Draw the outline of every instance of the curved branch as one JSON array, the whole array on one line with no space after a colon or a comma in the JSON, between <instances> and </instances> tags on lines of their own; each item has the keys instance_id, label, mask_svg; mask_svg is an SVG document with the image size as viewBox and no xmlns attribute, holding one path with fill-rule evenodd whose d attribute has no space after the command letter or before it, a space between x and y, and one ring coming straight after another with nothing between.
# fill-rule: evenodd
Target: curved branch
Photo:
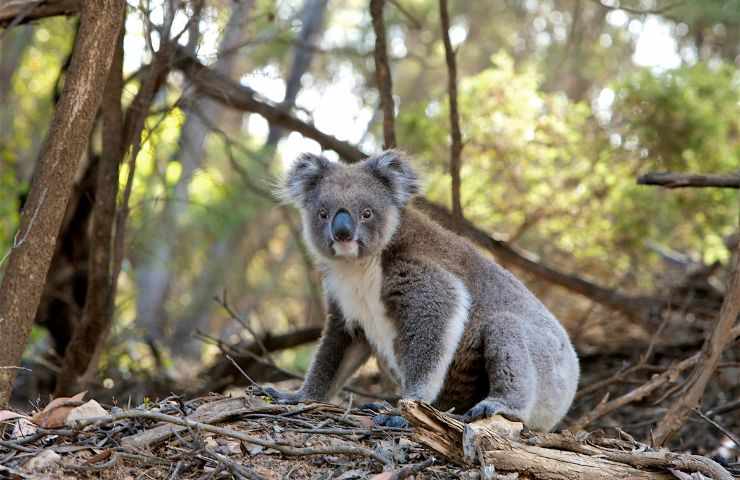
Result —
<instances>
[{"instance_id":1,"label":"curved branch","mask_svg":"<svg viewBox=\"0 0 740 480\"><path fill-rule=\"evenodd\" d=\"M683 187L694 188L712 187L740 189L740 174L729 174L725 175L715 174L688 174L665 172L655 172L642 175L637 179L637 183L641 185L655 185L670 189Z\"/></svg>"}]
</instances>

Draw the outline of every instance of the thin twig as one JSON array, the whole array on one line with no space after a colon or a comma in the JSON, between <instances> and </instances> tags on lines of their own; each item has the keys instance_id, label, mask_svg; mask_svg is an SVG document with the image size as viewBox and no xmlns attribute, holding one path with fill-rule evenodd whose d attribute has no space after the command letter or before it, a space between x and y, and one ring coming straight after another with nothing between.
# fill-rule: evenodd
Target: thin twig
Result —
<instances>
[{"instance_id":1,"label":"thin twig","mask_svg":"<svg viewBox=\"0 0 740 480\"><path fill-rule=\"evenodd\" d=\"M728 437L736 446L736 447L740 447L740 441L733 433L723 426L705 414L699 409L695 407L694 413Z\"/></svg>"},{"instance_id":2,"label":"thin twig","mask_svg":"<svg viewBox=\"0 0 740 480\"><path fill-rule=\"evenodd\" d=\"M384 147L386 149L393 148L397 145L395 133L394 119L395 113L394 99L392 93L392 80L388 58L383 13L385 0L370 0L370 10L375 37L375 45L374 52L376 77L377 87L379 91L381 107L383 111L383 125Z\"/></svg>"},{"instance_id":3,"label":"thin twig","mask_svg":"<svg viewBox=\"0 0 740 480\"><path fill-rule=\"evenodd\" d=\"M461 162L461 153L463 148L458 109L457 72L456 59L449 34L450 22L447 0L439 0L440 19L448 74L448 92L451 140L450 155L450 164L452 207L453 215L461 219L463 215L460 196L461 182L460 174Z\"/></svg>"}]
</instances>

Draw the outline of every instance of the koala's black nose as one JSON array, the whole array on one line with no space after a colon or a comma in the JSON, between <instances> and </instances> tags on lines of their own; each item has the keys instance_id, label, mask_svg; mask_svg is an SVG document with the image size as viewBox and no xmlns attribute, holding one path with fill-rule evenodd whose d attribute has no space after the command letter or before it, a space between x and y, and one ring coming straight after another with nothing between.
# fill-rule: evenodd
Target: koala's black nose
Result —
<instances>
[{"instance_id":1,"label":"koala's black nose","mask_svg":"<svg viewBox=\"0 0 740 480\"><path fill-rule=\"evenodd\" d=\"M342 209L335 214L331 224L331 232L335 241L348 241L352 240L354 229L354 222L350 214L346 210Z\"/></svg>"}]
</instances>

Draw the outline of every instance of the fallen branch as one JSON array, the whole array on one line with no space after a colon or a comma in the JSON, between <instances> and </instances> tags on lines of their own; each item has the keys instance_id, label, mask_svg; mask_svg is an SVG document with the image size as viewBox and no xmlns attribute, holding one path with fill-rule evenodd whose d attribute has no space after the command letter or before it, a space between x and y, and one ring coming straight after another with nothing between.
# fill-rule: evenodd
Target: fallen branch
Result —
<instances>
[{"instance_id":1,"label":"fallen branch","mask_svg":"<svg viewBox=\"0 0 740 480\"><path fill-rule=\"evenodd\" d=\"M712 187L740 189L740 174L730 174L726 175L710 174L686 174L666 172L656 172L654 173L648 173L638 177L637 183L643 185L655 185L670 189L677 188L695 188Z\"/></svg>"},{"instance_id":2,"label":"fallen branch","mask_svg":"<svg viewBox=\"0 0 740 480\"><path fill-rule=\"evenodd\" d=\"M733 480L732 476L721 466L708 458L698 456L672 453L664 450L648 450L645 446L622 441L624 445L629 444L632 448L620 448L584 442L569 432L558 434L552 433L528 438L519 433L516 422L509 422L499 417L487 420L485 424L476 427L476 456L472 458L463 450L465 430L471 427L421 402L404 400L400 402L401 412L414 428L416 440L456 463L472 467L477 460L484 465L494 465L497 472L515 472L531 478L547 480L578 479L601 479L626 478L652 480L674 478L669 469L697 472L718 480Z\"/></svg>"}]
</instances>

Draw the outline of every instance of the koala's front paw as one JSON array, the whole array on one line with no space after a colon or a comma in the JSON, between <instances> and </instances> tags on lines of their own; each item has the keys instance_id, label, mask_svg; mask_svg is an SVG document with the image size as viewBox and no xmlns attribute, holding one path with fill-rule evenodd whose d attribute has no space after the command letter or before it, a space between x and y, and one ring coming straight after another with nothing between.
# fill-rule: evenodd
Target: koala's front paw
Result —
<instances>
[{"instance_id":1,"label":"koala's front paw","mask_svg":"<svg viewBox=\"0 0 740 480\"><path fill-rule=\"evenodd\" d=\"M463 421L468 422L468 423L479 419L493 416L498 414L499 415L507 416L508 409L500 402L487 399L480 402L463 415Z\"/></svg>"},{"instance_id":2,"label":"koala's front paw","mask_svg":"<svg viewBox=\"0 0 740 480\"><path fill-rule=\"evenodd\" d=\"M405 418L399 415L390 415L378 414L373 417L373 423L375 426L379 426L395 428L408 428L409 425Z\"/></svg>"},{"instance_id":3,"label":"koala's front paw","mask_svg":"<svg viewBox=\"0 0 740 480\"><path fill-rule=\"evenodd\" d=\"M262 390L263 394L270 397L275 403L282 404L294 404L299 403L306 400L300 391L296 392L282 392L274 388L270 387L263 387Z\"/></svg>"}]
</instances>

